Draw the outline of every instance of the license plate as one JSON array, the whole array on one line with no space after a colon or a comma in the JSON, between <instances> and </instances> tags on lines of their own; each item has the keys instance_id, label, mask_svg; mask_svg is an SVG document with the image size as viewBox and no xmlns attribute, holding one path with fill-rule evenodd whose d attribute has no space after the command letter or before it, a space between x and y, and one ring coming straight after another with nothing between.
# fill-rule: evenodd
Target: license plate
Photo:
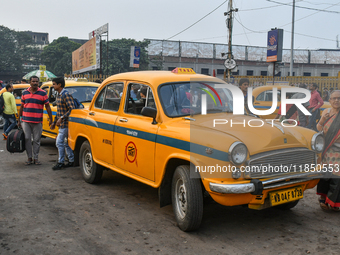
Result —
<instances>
[{"instance_id":1,"label":"license plate","mask_svg":"<svg viewBox=\"0 0 340 255\"><path fill-rule=\"evenodd\" d=\"M273 192L270 192L269 194L272 207L273 206L289 202L297 200L303 198L303 192L302 187L293 187L295 188L286 189Z\"/></svg>"}]
</instances>

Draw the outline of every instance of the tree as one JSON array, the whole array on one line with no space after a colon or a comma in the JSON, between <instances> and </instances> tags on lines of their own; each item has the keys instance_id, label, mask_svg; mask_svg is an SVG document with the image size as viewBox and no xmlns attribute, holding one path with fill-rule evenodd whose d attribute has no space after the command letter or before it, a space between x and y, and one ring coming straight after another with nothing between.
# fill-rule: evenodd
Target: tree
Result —
<instances>
[{"instance_id":1,"label":"tree","mask_svg":"<svg viewBox=\"0 0 340 255\"><path fill-rule=\"evenodd\" d=\"M2 73L23 74L23 64L39 64L39 56L38 49L31 46L35 44L34 43L31 37L25 32L18 32L10 29L4 26L0 26L0 69Z\"/></svg>"},{"instance_id":2,"label":"tree","mask_svg":"<svg viewBox=\"0 0 340 255\"><path fill-rule=\"evenodd\" d=\"M63 76L66 73L70 73L72 70L72 52L77 49L82 45L74 42L65 37L59 37L58 39L53 41L52 43L45 47L41 56L42 62L46 65L46 69L59 76Z\"/></svg>"},{"instance_id":3,"label":"tree","mask_svg":"<svg viewBox=\"0 0 340 255\"><path fill-rule=\"evenodd\" d=\"M135 71L136 68L130 68L130 58L131 46L138 46L141 48L140 61L140 65L138 70L148 70L148 66L149 62L146 48L150 42L146 40L144 41L137 41L133 39L128 39L125 38L121 39L115 39L108 42L108 50L109 54L108 63L107 67L107 42L103 40L102 46L103 50L102 57L103 74L107 74L112 75L118 73L131 71Z\"/></svg>"}]
</instances>

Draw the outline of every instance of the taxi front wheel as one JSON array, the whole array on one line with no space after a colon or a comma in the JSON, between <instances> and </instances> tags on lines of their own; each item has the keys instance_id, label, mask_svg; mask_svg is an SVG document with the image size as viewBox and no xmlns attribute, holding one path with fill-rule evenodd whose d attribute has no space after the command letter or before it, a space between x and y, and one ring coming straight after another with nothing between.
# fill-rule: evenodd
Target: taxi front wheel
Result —
<instances>
[{"instance_id":1,"label":"taxi front wheel","mask_svg":"<svg viewBox=\"0 0 340 255\"><path fill-rule=\"evenodd\" d=\"M88 141L85 141L82 145L80 149L80 153L79 157L81 170L83 177L85 181L92 184L95 183L99 182L102 176L104 168L100 165L99 165L95 162L94 161L92 155L91 147Z\"/></svg>"},{"instance_id":2,"label":"taxi front wheel","mask_svg":"<svg viewBox=\"0 0 340 255\"><path fill-rule=\"evenodd\" d=\"M172 203L173 209L177 223L180 229L186 232L191 231L197 230L201 223L203 215L203 197L201 184L200 179L190 178L189 166L185 165L182 165L177 167L173 176L172 183Z\"/></svg>"}]
</instances>

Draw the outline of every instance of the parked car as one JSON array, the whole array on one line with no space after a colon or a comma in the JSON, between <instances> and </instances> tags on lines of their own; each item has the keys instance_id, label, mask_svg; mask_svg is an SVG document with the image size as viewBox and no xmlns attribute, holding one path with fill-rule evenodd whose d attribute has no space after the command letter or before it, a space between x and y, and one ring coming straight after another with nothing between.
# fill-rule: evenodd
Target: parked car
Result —
<instances>
[{"instance_id":1,"label":"parked car","mask_svg":"<svg viewBox=\"0 0 340 255\"><path fill-rule=\"evenodd\" d=\"M271 119L275 118L278 112L279 107L281 103L281 89L285 87L288 88L292 88L289 86L285 86L272 85L268 86L262 86L254 88L253 93L254 103L253 101L254 108L259 110L263 109L263 110L271 108L272 104L273 87L275 87L279 90L277 90L278 98L278 103L277 108L273 114L264 116L261 116L261 118ZM329 108L331 107L329 102L324 102L324 103L320 108L320 115L324 109ZM295 93L291 93L290 96L291 96Z\"/></svg>"},{"instance_id":2,"label":"parked car","mask_svg":"<svg viewBox=\"0 0 340 255\"><path fill-rule=\"evenodd\" d=\"M232 113L233 98L230 90L216 87L227 84L220 79L195 73L192 69L177 68L173 71L144 71L124 73L111 76L103 81L88 108L73 110L69 120L69 144L79 161L80 167L84 180L90 184L100 181L104 168L115 171L145 184L159 189L159 199L161 207L172 204L176 220L180 229L184 231L191 231L199 228L202 219L204 194L208 194L217 202L225 206L246 205L253 209L262 209L274 206L283 209L290 209L296 205L306 189L311 189L317 184L320 173L305 170L313 164L315 168L323 148L323 136L313 131L299 127L286 127L264 123L262 127L241 126L237 123L262 120L254 117L240 115L236 116ZM288 171L270 172L264 170L267 166L288 168ZM234 121L234 126L222 125L212 126L218 119L225 124ZM201 114L204 99L207 103L206 115ZM145 98L134 98L144 90ZM119 87L124 89L122 95L116 93ZM241 171L252 168L256 171ZM223 170L216 174L215 170Z\"/></svg>"},{"instance_id":3,"label":"parked car","mask_svg":"<svg viewBox=\"0 0 340 255\"><path fill-rule=\"evenodd\" d=\"M30 84L15 84L13 85L14 91L13 89L13 94L15 98L17 109L18 111L18 113L21 105L21 97L23 90L27 89L29 86L30 88ZM1 113L0 115L0 128L3 128L5 121ZM0 90L0 95L5 92L6 92L6 88L4 88Z\"/></svg>"},{"instance_id":4,"label":"parked car","mask_svg":"<svg viewBox=\"0 0 340 255\"><path fill-rule=\"evenodd\" d=\"M65 79L65 88L73 97L77 99L82 103L84 107L88 107L96 91L100 84L92 82L89 82L85 79L81 79L73 80ZM49 81L42 84L41 89L45 90L49 96L49 100L53 118L57 115L57 107L54 103L57 96L57 92L53 89L52 82L53 81ZM53 130L50 129L48 119L48 115L46 110L44 110L43 121L43 129L42 136L49 137L55 139L58 133L58 126Z\"/></svg>"}]
</instances>

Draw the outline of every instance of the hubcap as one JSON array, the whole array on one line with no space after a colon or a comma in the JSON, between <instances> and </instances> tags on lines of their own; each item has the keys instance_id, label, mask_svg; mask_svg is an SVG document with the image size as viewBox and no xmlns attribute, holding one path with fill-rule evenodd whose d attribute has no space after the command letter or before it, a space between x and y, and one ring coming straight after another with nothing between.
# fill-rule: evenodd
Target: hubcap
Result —
<instances>
[{"instance_id":1,"label":"hubcap","mask_svg":"<svg viewBox=\"0 0 340 255\"><path fill-rule=\"evenodd\" d=\"M86 149L83 153L83 165L84 173L87 175L91 175L92 171L92 167L93 163L92 155L91 151L87 150Z\"/></svg>"},{"instance_id":2,"label":"hubcap","mask_svg":"<svg viewBox=\"0 0 340 255\"><path fill-rule=\"evenodd\" d=\"M5 121L2 115L0 115L0 126L2 129L3 125L4 127Z\"/></svg>"},{"instance_id":3,"label":"hubcap","mask_svg":"<svg viewBox=\"0 0 340 255\"><path fill-rule=\"evenodd\" d=\"M187 195L186 188L182 179L178 179L176 183L176 195L175 193L176 198L177 210L182 219L183 218L186 216L187 208Z\"/></svg>"}]
</instances>

